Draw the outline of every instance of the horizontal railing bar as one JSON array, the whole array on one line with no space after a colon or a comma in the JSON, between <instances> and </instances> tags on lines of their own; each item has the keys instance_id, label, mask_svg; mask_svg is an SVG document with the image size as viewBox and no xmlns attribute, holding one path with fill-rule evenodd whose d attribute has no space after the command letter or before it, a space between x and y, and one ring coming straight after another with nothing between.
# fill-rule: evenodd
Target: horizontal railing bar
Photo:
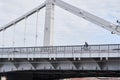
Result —
<instances>
[{"instance_id":1,"label":"horizontal railing bar","mask_svg":"<svg viewBox=\"0 0 120 80\"><path fill-rule=\"evenodd\" d=\"M59 47L82 47L86 45L70 45L64 46L66 45L62 46L39 46L27 47L0 47L0 49L9 49L22 48L51 48L54 47L52 48ZM95 46L120 46L120 44L99 44L95 45L87 45L92 47L93 46L97 47Z\"/></svg>"}]
</instances>

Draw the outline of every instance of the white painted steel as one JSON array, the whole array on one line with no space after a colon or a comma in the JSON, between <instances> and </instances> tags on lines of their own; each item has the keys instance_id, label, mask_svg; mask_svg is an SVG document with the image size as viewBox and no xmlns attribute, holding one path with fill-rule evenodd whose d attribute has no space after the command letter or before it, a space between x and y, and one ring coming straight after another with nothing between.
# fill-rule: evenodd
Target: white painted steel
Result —
<instances>
[{"instance_id":1,"label":"white painted steel","mask_svg":"<svg viewBox=\"0 0 120 80\"><path fill-rule=\"evenodd\" d=\"M22 59L13 60L9 61L8 59L8 61L4 59L1 61L0 59L0 73L3 72L21 71L32 70L88 70L103 71L107 71L105 70L110 71L108 70L113 71L119 71L120 69L120 62L119 58L118 60L113 59L111 60L100 60L99 58L99 60L87 58L83 58L82 60L77 60L69 59L65 58L67 59L61 58L63 59L55 60L41 59L37 59L33 61L32 60ZM3 61L4 60L6 61Z\"/></svg>"},{"instance_id":2,"label":"white painted steel","mask_svg":"<svg viewBox=\"0 0 120 80\"><path fill-rule=\"evenodd\" d=\"M42 8L46 6L46 20L45 27L44 42L44 46L42 47L22 47L0 48L0 73L3 72L19 71L30 70L99 70L97 71L101 70L120 71L120 46L119 44L111 45L110 44L104 45L90 45L87 47L83 46L85 45L69 46L51 46L49 45L53 45L53 39L52 41L53 35L54 9L54 4L55 4L72 13L85 19L102 27L108 30L117 34L120 34L119 31L120 31L120 27L105 20L91 14L85 11L75 7L60 0L47 0L46 3L44 3L38 7L29 12L21 17L1 28L0 27L0 31L2 31L8 28L27 17L31 15Z\"/></svg>"},{"instance_id":3,"label":"white painted steel","mask_svg":"<svg viewBox=\"0 0 120 80\"><path fill-rule=\"evenodd\" d=\"M31 58L35 59L33 58L79 58L77 59L82 58L114 58L112 57L116 58L120 57L120 56L117 55L120 55L120 52L119 54L117 53L111 53L111 55L108 54L110 53L74 53L74 57L73 56L73 54L71 53L65 53L67 54L61 53L56 54L58 53L55 54L51 53L40 54L42 53L37 54L39 53L20 53L22 54L18 53L19 54L16 53L12 54L6 53L2 53L4 54L0 54L0 58L6 58L10 59L19 58L24 58L31 59L29 58L33 59ZM34 54L34 57L33 56Z\"/></svg>"},{"instance_id":4,"label":"white painted steel","mask_svg":"<svg viewBox=\"0 0 120 80\"><path fill-rule=\"evenodd\" d=\"M45 1L44 3L43 3L39 6L33 9L25 14L14 20L2 27L0 27L0 31L3 31L10 27L12 27L12 25L14 25L26 18L33 14L41 9L45 7L46 3Z\"/></svg>"},{"instance_id":5,"label":"white painted steel","mask_svg":"<svg viewBox=\"0 0 120 80\"><path fill-rule=\"evenodd\" d=\"M46 19L45 23L44 38L44 46L48 46L53 45L53 34L54 30L53 32L54 22L54 4L55 4L68 11L78 16L83 18L84 19L85 19L106 29L113 33L120 34L120 26L112 23L96 16L83 10L73 6L67 3L60 0L45 0L47 1L36 8L32 10L24 15L15 20L0 28L0 31L3 31L15 24L19 22L27 17L28 17L36 12L46 6Z\"/></svg>"},{"instance_id":6,"label":"white painted steel","mask_svg":"<svg viewBox=\"0 0 120 80\"><path fill-rule=\"evenodd\" d=\"M46 0L46 12L45 21L44 34L44 42L43 40L44 44L42 45L47 46L53 46L53 34L54 30L53 32L54 28L53 30L54 26L54 6L53 1L55 0Z\"/></svg>"},{"instance_id":7,"label":"white painted steel","mask_svg":"<svg viewBox=\"0 0 120 80\"><path fill-rule=\"evenodd\" d=\"M67 3L60 0L55 0L54 3L55 4L68 11L78 16L83 18L84 19L89 21L99 26L100 26L105 29L113 33L118 34L120 35L120 26L118 25L116 25L99 17L96 16L83 10L73 6Z\"/></svg>"},{"instance_id":8,"label":"white painted steel","mask_svg":"<svg viewBox=\"0 0 120 80\"><path fill-rule=\"evenodd\" d=\"M18 58L28 58L26 59L32 58L30 59L39 58L55 58L53 59L58 58L80 58L78 59L83 58L105 58L120 57L120 45L118 44L108 44L104 45L90 45L87 47L83 46L85 45L69 46L54 46L38 47L20 47L16 48L18 47L14 48L15 47L11 48L13 47L9 48L0 48L0 58L6 58L10 59L11 57L11 59Z\"/></svg>"}]
</instances>

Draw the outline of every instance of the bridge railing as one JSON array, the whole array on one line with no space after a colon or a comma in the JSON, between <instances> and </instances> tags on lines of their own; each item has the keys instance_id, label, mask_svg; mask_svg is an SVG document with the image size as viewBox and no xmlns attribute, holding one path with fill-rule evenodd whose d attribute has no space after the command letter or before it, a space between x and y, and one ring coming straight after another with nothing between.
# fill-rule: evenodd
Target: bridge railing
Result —
<instances>
[{"instance_id":1,"label":"bridge railing","mask_svg":"<svg viewBox=\"0 0 120 80\"><path fill-rule=\"evenodd\" d=\"M69 54L74 53L119 53L120 51L120 44L105 44L103 45L91 45L87 46L83 45L69 46L53 46L39 47L14 47L4 48L0 48L0 54L9 53L33 53L37 54L38 52L38 54L53 53L57 54L58 53L69 53L67 54L71 53Z\"/></svg>"}]
</instances>

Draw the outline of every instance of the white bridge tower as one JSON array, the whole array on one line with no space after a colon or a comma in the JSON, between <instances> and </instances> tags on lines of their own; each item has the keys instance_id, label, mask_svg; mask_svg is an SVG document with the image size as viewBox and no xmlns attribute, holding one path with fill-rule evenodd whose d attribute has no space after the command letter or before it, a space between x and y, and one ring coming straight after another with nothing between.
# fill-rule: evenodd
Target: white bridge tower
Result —
<instances>
[{"instance_id":1,"label":"white bridge tower","mask_svg":"<svg viewBox=\"0 0 120 80\"><path fill-rule=\"evenodd\" d=\"M46 0L46 11L45 22L44 35L44 44L42 45L47 46L52 46L53 44L53 39L54 25L54 6L53 1L55 0Z\"/></svg>"}]
</instances>

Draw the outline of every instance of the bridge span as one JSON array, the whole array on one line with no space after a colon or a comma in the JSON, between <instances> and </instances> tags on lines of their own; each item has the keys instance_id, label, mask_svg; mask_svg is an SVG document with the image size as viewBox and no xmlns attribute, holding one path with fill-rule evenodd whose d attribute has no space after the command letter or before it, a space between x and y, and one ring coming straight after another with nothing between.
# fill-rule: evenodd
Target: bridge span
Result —
<instances>
[{"instance_id":1,"label":"bridge span","mask_svg":"<svg viewBox=\"0 0 120 80\"><path fill-rule=\"evenodd\" d=\"M84 10L78 8L61 0L46 0L44 3L18 18L12 21L4 26L0 27L1 38L1 42L0 55L0 76L3 78L5 76L7 80L50 80L67 78L82 77L116 77L120 76L120 44L112 44L92 45L87 45L89 46L82 45L78 45L58 46L53 46L53 42L54 22L54 15L55 5L56 5L65 10L92 23L93 23L109 31L113 34L117 34L120 35L120 26L118 25L105 20ZM29 30L27 27L31 28L30 27L29 25L33 26L34 29L30 31L30 36L35 39L33 39L33 40L28 38L31 44L35 43L35 46L39 45L38 40L39 39L38 34L39 19L39 13L42 8L46 7L45 23L44 32L44 36L43 45L45 46L37 47L14 47L19 45L15 45L21 41L17 41L23 39L23 43L22 46L26 46L27 38L26 36L29 36L26 31ZM24 26L23 30L19 29L19 31L17 31L16 26L21 25L17 23L19 23L24 20L23 25L20 27ZM8 41L6 40L10 40L10 44L12 41L12 47L5 47ZM27 19L30 18L34 13L36 16L36 18L32 20ZM9 31L10 28L12 28L13 33L12 37ZM7 37L6 34L10 34L9 37L13 39L8 39L8 35ZM32 25L32 22L34 22L35 20L35 25ZM29 21L33 21L29 23L26 22L29 20ZM19 35L21 35L22 33L23 37ZM34 37L31 35L34 34Z\"/></svg>"},{"instance_id":2,"label":"bridge span","mask_svg":"<svg viewBox=\"0 0 120 80\"><path fill-rule=\"evenodd\" d=\"M104 44L102 45L90 45L87 47L83 45L67 46L58 46L30 47L18 47L4 48L0 48L0 70L1 76L6 76L8 75L9 80L13 80L17 78L17 80L19 80L18 77L22 78L26 80L26 78L30 78L29 80L33 79L34 80L41 79L45 80L46 79L55 79L79 77L103 77L115 77L120 76L120 51L120 44Z\"/></svg>"}]
</instances>

